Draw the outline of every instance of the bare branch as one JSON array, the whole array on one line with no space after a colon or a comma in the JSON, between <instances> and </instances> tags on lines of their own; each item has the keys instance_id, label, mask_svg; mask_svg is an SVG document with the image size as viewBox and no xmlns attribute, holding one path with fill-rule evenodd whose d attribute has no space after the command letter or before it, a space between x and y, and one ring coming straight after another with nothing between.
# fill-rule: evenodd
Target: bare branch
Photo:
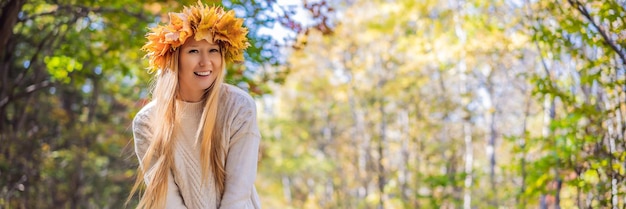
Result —
<instances>
[{"instance_id":1,"label":"bare branch","mask_svg":"<svg viewBox=\"0 0 626 209\"><path fill-rule=\"evenodd\" d=\"M19 20L20 21L32 20L42 16L55 15L66 13L73 13L79 15L77 16L86 17L90 12L99 13L123 13L145 21L151 21L143 12L136 13L131 11L126 8L119 8L97 7L93 7L78 5L58 5L58 7L56 10L47 12L40 13L27 16Z\"/></svg>"},{"instance_id":2,"label":"bare branch","mask_svg":"<svg viewBox=\"0 0 626 209\"><path fill-rule=\"evenodd\" d=\"M50 86L51 82L47 80L45 80L39 83L33 84L32 84L26 87L25 91L18 94L12 96L8 96L0 100L0 107L2 107L7 104L11 100L13 100L25 97L32 93Z\"/></svg>"},{"instance_id":3,"label":"bare branch","mask_svg":"<svg viewBox=\"0 0 626 209\"><path fill-rule=\"evenodd\" d=\"M52 30L39 44L35 53L31 58L30 61L30 65L22 72L16 77L16 86L20 86L24 80L26 74L32 67L38 58L40 54L47 42L51 41L50 40L53 36L54 32ZM61 24L57 25L58 26Z\"/></svg>"},{"instance_id":4,"label":"bare branch","mask_svg":"<svg viewBox=\"0 0 626 209\"><path fill-rule=\"evenodd\" d=\"M611 49L617 53L622 61L622 65L626 65L626 55L623 50L620 50L620 49L617 45L607 34L606 30L600 25L594 21L586 7L580 2L577 0L568 0L571 6L575 7L593 26L600 34L604 40L605 43L611 47Z\"/></svg>"}]
</instances>

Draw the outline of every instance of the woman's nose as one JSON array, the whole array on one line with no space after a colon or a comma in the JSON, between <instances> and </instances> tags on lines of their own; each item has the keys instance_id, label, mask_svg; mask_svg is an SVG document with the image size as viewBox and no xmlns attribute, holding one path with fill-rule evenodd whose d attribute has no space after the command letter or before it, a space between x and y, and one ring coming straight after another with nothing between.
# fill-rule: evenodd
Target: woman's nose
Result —
<instances>
[{"instance_id":1,"label":"woman's nose","mask_svg":"<svg viewBox=\"0 0 626 209\"><path fill-rule=\"evenodd\" d=\"M199 62L199 66L204 67L207 63L208 61L209 63L209 58L207 57L203 54L201 54L201 57Z\"/></svg>"}]
</instances>

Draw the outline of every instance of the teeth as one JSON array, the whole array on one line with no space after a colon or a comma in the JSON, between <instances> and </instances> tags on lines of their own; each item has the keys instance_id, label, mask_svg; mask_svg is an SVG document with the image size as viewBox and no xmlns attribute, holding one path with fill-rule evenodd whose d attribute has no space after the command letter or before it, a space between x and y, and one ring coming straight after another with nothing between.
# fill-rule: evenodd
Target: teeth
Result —
<instances>
[{"instance_id":1,"label":"teeth","mask_svg":"<svg viewBox=\"0 0 626 209\"><path fill-rule=\"evenodd\" d=\"M203 76L207 76L211 74L211 71L205 71L203 72L195 72L196 75Z\"/></svg>"}]
</instances>

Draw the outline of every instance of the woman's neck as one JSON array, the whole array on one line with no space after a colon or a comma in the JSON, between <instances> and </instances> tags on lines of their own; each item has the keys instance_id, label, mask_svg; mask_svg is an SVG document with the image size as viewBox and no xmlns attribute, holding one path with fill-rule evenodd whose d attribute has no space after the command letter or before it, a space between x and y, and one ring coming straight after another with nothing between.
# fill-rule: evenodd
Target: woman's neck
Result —
<instances>
[{"instance_id":1,"label":"woman's neck","mask_svg":"<svg viewBox=\"0 0 626 209\"><path fill-rule=\"evenodd\" d=\"M200 102L204 99L205 95L205 93L201 91L199 92L189 92L183 93L181 92L178 97L178 99L183 101L186 102L195 103Z\"/></svg>"}]
</instances>

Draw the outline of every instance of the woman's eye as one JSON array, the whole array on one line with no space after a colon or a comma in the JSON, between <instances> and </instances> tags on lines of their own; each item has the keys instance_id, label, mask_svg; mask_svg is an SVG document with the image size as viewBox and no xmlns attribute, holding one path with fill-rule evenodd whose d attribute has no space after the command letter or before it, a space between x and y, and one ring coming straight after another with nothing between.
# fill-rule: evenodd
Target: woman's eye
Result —
<instances>
[{"instance_id":1,"label":"woman's eye","mask_svg":"<svg viewBox=\"0 0 626 209\"><path fill-rule=\"evenodd\" d=\"M211 53L215 52L219 52L219 50L217 49L210 49L209 53L210 52L213 52Z\"/></svg>"},{"instance_id":2,"label":"woman's eye","mask_svg":"<svg viewBox=\"0 0 626 209\"><path fill-rule=\"evenodd\" d=\"M191 51L190 49L188 53L198 53L199 51L195 49L192 49Z\"/></svg>"}]
</instances>

